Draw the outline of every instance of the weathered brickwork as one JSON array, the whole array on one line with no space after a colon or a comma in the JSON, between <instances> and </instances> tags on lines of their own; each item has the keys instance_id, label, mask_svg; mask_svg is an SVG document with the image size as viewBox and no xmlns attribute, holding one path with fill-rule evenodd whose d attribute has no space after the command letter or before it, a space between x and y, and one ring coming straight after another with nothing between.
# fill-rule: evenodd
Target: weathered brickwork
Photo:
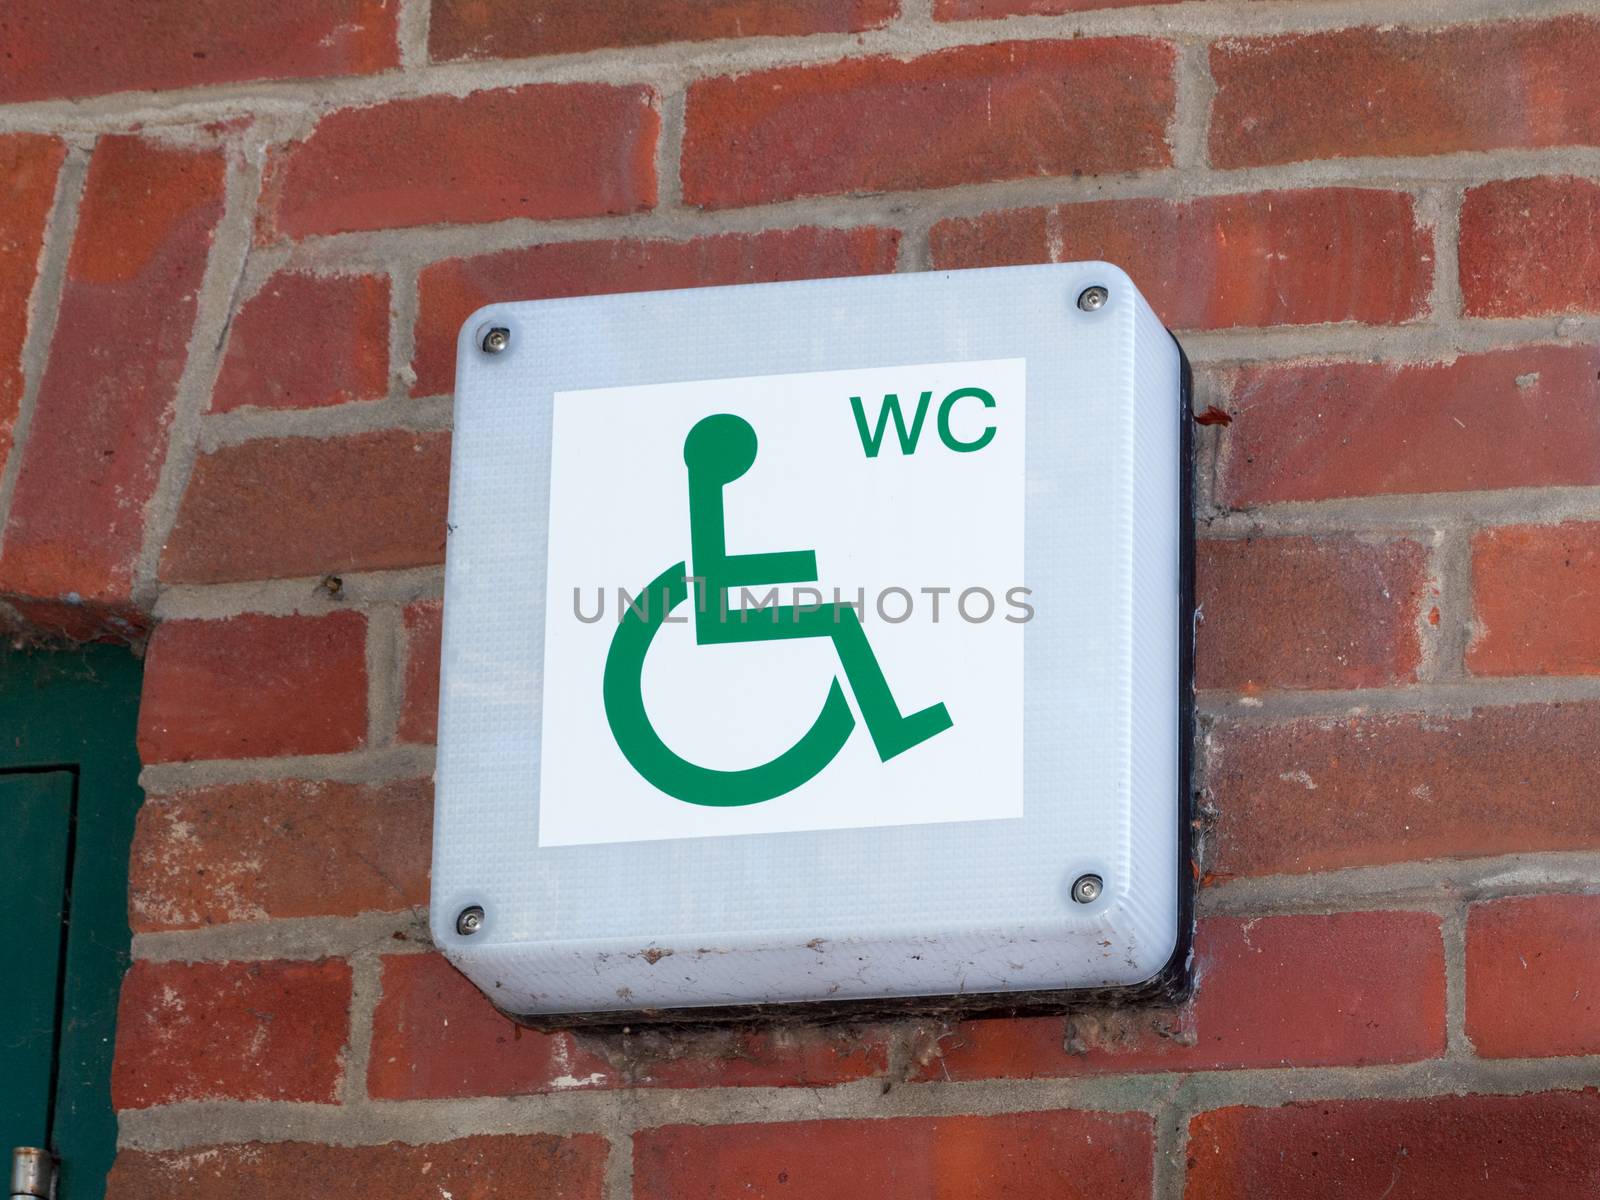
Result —
<instances>
[{"instance_id":1,"label":"weathered brickwork","mask_svg":"<svg viewBox=\"0 0 1600 1200\"><path fill-rule=\"evenodd\" d=\"M1600 1157L1600 379L1600 20L1583 0L1380 3L1367 0L213 0L12 0L0 21L0 630L137 643L147 660L140 738L147 796L131 855L136 964L125 982L114 1089L124 1145L108 1189L114 1200L338 1194L632 1200L1072 1197L1125 1200L1593 1195ZM426 908L455 331L477 305L510 299L1100 257L1124 265L1185 344L1197 375L1198 690L1195 993L1177 1006L977 1020L908 1019L723 1029L534 1033L508 1023L427 945Z\"/></svg>"}]
</instances>

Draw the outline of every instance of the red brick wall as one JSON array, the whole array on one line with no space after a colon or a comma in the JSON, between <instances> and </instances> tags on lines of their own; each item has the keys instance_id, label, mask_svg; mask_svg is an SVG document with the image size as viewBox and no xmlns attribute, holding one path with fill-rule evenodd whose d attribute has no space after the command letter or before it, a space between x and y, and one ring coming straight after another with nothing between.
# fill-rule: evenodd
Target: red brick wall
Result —
<instances>
[{"instance_id":1,"label":"red brick wall","mask_svg":"<svg viewBox=\"0 0 1600 1200\"><path fill-rule=\"evenodd\" d=\"M11 1L0 18L0 626L149 643L141 738L148 798L132 857L136 965L126 981L115 1084L124 1148L110 1186L115 1199L358 1195L673 1200L736 1197L1436 1198L1594 1195L1600 1170L1600 274L1600 20L1583 0L1490 0L1414 7L1354 0L467 0ZM1123 263L1184 340L1198 374L1200 912L1194 1000L1172 1010L1084 1011L1068 1017L546 1036L512 1028L427 947L424 917L454 326L484 300L1101 256Z\"/></svg>"}]
</instances>

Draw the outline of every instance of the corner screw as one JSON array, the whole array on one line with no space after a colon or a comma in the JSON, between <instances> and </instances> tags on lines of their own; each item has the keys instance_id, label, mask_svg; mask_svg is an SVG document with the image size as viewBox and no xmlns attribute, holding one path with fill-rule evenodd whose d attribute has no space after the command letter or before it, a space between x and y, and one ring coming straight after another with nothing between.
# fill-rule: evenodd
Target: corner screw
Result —
<instances>
[{"instance_id":1,"label":"corner screw","mask_svg":"<svg viewBox=\"0 0 1600 1200\"><path fill-rule=\"evenodd\" d=\"M490 354L500 354L508 348L510 341L510 331L503 327L495 327L488 330L481 341L481 347L484 352Z\"/></svg>"},{"instance_id":2,"label":"corner screw","mask_svg":"<svg viewBox=\"0 0 1600 1200\"><path fill-rule=\"evenodd\" d=\"M483 907L474 905L466 908L459 914L456 924L457 932L464 936L470 936L478 932L482 925L484 917Z\"/></svg>"},{"instance_id":3,"label":"corner screw","mask_svg":"<svg viewBox=\"0 0 1600 1200\"><path fill-rule=\"evenodd\" d=\"M1077 306L1082 310L1088 312L1096 311L1103 307L1109 299L1108 289L1102 286L1096 285L1084 289L1080 294L1077 300Z\"/></svg>"},{"instance_id":4,"label":"corner screw","mask_svg":"<svg viewBox=\"0 0 1600 1200\"><path fill-rule=\"evenodd\" d=\"M1086 874L1077 878L1071 887L1071 896L1074 901L1081 904L1090 904L1099 898L1103 891L1103 882L1100 876L1092 874Z\"/></svg>"}]
</instances>

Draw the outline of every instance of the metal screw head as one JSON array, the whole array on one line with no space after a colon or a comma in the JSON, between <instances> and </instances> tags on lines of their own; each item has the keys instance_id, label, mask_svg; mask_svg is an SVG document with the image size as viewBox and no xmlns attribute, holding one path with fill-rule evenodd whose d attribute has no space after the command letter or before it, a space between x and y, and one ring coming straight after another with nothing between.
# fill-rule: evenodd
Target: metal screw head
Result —
<instances>
[{"instance_id":1,"label":"metal screw head","mask_svg":"<svg viewBox=\"0 0 1600 1200\"><path fill-rule=\"evenodd\" d=\"M509 347L510 339L510 330L503 327L493 327L486 332L481 343L481 347L484 352L490 354L500 354Z\"/></svg>"},{"instance_id":2,"label":"metal screw head","mask_svg":"<svg viewBox=\"0 0 1600 1200\"><path fill-rule=\"evenodd\" d=\"M466 908L459 914L456 924L457 932L464 936L470 936L478 932L482 926L484 918L484 911L482 907L474 905Z\"/></svg>"},{"instance_id":3,"label":"metal screw head","mask_svg":"<svg viewBox=\"0 0 1600 1200\"><path fill-rule=\"evenodd\" d=\"M1088 312L1096 311L1103 307L1109 299L1109 290L1101 285L1094 285L1083 290L1077 300L1077 306L1082 310Z\"/></svg>"},{"instance_id":4,"label":"metal screw head","mask_svg":"<svg viewBox=\"0 0 1600 1200\"><path fill-rule=\"evenodd\" d=\"M1098 875L1086 874L1077 878L1072 885L1071 894L1073 900L1081 904L1090 904L1099 898L1103 891L1103 880Z\"/></svg>"}]
</instances>

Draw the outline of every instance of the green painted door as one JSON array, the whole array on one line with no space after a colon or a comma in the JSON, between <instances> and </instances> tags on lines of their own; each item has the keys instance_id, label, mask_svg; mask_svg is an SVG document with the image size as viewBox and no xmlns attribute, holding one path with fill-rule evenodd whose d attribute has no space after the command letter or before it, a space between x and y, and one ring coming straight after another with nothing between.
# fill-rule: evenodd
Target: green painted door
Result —
<instances>
[{"instance_id":1,"label":"green painted door","mask_svg":"<svg viewBox=\"0 0 1600 1200\"><path fill-rule=\"evenodd\" d=\"M128 857L140 795L135 733L141 678L141 662L125 647L92 646L69 650L20 649L0 642L0 882L6 906L5 969L0 985L0 1177L8 1177L13 1146L45 1147L60 1159L59 1200L95 1200L102 1197L116 1147L116 1120L109 1092L120 982L129 962L131 938L127 918Z\"/></svg>"},{"instance_id":2,"label":"green painted door","mask_svg":"<svg viewBox=\"0 0 1600 1200\"><path fill-rule=\"evenodd\" d=\"M0 1146L47 1146L59 1044L59 1000L67 916L67 892L74 780L70 771L0 773L0 879L6 880L14 902L8 918L12 936L8 937L9 983L0 990L0 1080Z\"/></svg>"}]
</instances>

